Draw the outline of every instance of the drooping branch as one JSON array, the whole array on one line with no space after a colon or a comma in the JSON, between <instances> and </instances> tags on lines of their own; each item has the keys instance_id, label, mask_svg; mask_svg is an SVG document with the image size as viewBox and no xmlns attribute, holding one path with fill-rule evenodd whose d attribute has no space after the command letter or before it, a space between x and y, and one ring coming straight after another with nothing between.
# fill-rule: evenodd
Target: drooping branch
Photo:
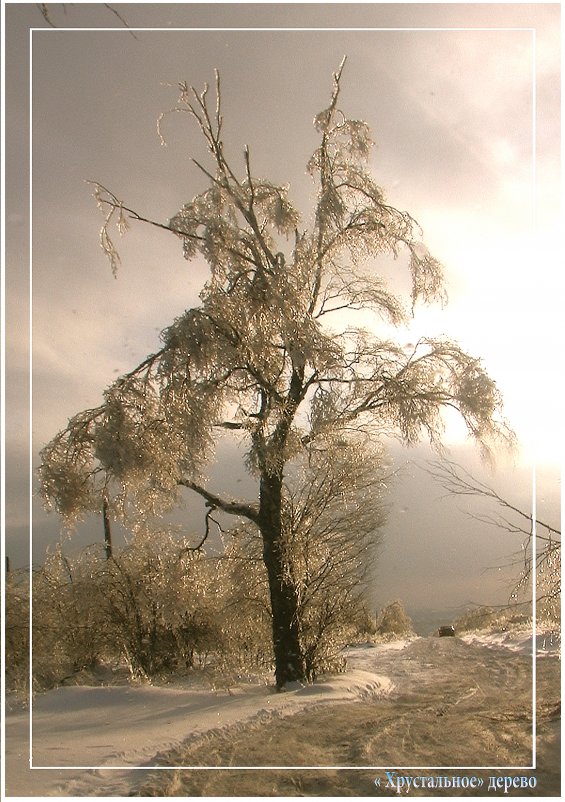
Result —
<instances>
[{"instance_id":1,"label":"drooping branch","mask_svg":"<svg viewBox=\"0 0 565 802\"><path fill-rule=\"evenodd\" d=\"M131 29L127 21L117 10L114 6L104 3L103 6L117 17L125 28L127 28L130 35L137 40L138 38ZM49 4L41 3L36 5L37 6L48 25L53 28L57 27L51 18ZM66 4L61 5L66 14Z\"/></svg>"},{"instance_id":2,"label":"drooping branch","mask_svg":"<svg viewBox=\"0 0 565 802\"><path fill-rule=\"evenodd\" d=\"M134 39L138 38L133 32L130 27L126 19L118 12L116 8L109 4L103 3L104 7L113 13L128 30L130 34Z\"/></svg>"},{"instance_id":3,"label":"drooping branch","mask_svg":"<svg viewBox=\"0 0 565 802\"><path fill-rule=\"evenodd\" d=\"M447 459L439 461L428 461L425 471L437 481L451 494L461 496L469 496L490 499L503 508L514 513L520 518L528 522L527 528L516 526L514 530L527 534L531 533L532 514L524 511L504 498L491 486L479 480L475 477L462 466ZM536 517L534 521L537 527L544 529L551 539L551 535L561 537L561 530L547 523ZM536 534L542 540L549 539L541 531Z\"/></svg>"},{"instance_id":4,"label":"drooping branch","mask_svg":"<svg viewBox=\"0 0 565 802\"><path fill-rule=\"evenodd\" d=\"M491 502L504 511L504 514L491 515L467 511L468 515L473 519L512 534L519 535L522 539L519 557L512 563L521 565L521 575L513 590L512 597L515 601L519 590L525 587L531 580L533 571L535 570L541 592L537 596L538 600L555 600L560 596L561 534L560 529L547 523L522 509L502 496L491 486L475 477L460 465L447 459L439 461L428 461L423 469L435 480L441 484L450 495L475 498ZM533 556L532 542L535 538L538 545ZM515 520L509 520L507 516L514 516Z\"/></svg>"},{"instance_id":5,"label":"drooping branch","mask_svg":"<svg viewBox=\"0 0 565 802\"><path fill-rule=\"evenodd\" d=\"M318 432L339 425L376 425L392 434L399 434L406 444L416 443L424 431L434 445L439 446L442 429L441 410L452 407L461 415L470 432L488 457L491 445L495 442L513 446L513 434L504 420L498 418L500 396L495 384L487 375L478 360L463 352L458 345L446 339L421 339L413 346L401 347L393 343L372 338L365 334L357 337L348 353L343 355L341 363L310 380L315 388L311 408L311 431L305 434L304 444L312 442Z\"/></svg>"},{"instance_id":6,"label":"drooping branch","mask_svg":"<svg viewBox=\"0 0 565 802\"><path fill-rule=\"evenodd\" d=\"M55 28L56 26L52 20L50 16L48 5L44 3L36 4L41 13L44 19L50 27Z\"/></svg>"}]
</instances>

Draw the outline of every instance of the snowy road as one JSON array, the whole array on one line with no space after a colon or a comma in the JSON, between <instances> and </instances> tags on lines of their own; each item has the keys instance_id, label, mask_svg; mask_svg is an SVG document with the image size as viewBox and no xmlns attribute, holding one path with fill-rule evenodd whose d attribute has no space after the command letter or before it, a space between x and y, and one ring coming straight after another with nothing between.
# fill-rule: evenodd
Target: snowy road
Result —
<instances>
[{"instance_id":1,"label":"snowy road","mask_svg":"<svg viewBox=\"0 0 565 802\"><path fill-rule=\"evenodd\" d=\"M248 794L337 796L346 795L384 795L372 782L378 776L385 777L385 769L419 767L415 774L463 774L479 774L487 783L490 776L536 776L536 796L560 795L559 739L560 719L558 712L560 667L556 656L540 656L537 662L537 771L531 771L533 742L532 661L524 641L521 651L454 638L420 638L401 648L353 649L349 651L349 664L365 670L371 667L391 678L396 688L390 696L357 704L327 706L272 723L260 729L250 727L234 739L224 734L169 758L179 765L273 765L284 766L373 767L369 770L271 772L267 778L240 771L227 776L219 772L180 772L163 786L163 777L155 776L139 790L163 793L172 790L177 796L198 795Z\"/></svg>"},{"instance_id":2,"label":"snowy road","mask_svg":"<svg viewBox=\"0 0 565 802\"><path fill-rule=\"evenodd\" d=\"M452 638L419 638L411 642L349 649L348 674L280 695L260 685L239 689L232 695L174 687L59 688L36 699L34 717L34 764L69 768L25 769L27 717L16 710L7 715L7 792L16 796L125 796L136 791L142 795L297 795L359 795L375 795L371 772L317 772L317 794L307 793L316 773L272 770L268 772L150 770L149 766L208 766L473 767L531 766L532 753L532 659L527 654ZM537 660L538 753L549 796L558 778L558 721L552 714L559 697L559 661L548 655ZM148 766L144 771L119 767Z\"/></svg>"}]
</instances>

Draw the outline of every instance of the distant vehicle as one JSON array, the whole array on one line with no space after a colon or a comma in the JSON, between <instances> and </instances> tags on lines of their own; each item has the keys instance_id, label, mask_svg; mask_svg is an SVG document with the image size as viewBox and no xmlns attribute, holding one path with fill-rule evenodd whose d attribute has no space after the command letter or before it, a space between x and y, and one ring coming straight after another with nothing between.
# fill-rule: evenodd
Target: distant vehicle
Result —
<instances>
[{"instance_id":1,"label":"distant vehicle","mask_svg":"<svg viewBox=\"0 0 565 802\"><path fill-rule=\"evenodd\" d=\"M440 626L438 630L438 636L441 637L451 636L455 636L455 629L453 626L449 625L450 626Z\"/></svg>"}]
</instances>

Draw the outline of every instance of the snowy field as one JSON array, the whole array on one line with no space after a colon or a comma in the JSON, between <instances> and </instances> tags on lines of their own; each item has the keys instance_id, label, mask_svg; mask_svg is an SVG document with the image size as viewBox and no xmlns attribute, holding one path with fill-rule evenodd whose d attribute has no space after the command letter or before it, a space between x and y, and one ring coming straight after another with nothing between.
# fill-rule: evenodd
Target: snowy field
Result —
<instances>
[{"instance_id":1,"label":"snowy field","mask_svg":"<svg viewBox=\"0 0 565 802\"><path fill-rule=\"evenodd\" d=\"M527 721L529 656L532 646L531 634L523 633L475 634L459 638L418 638L374 646L364 645L347 649L348 672L303 687L295 685L279 695L261 681L242 683L232 690L215 690L179 682L165 686L127 685L61 687L35 697L33 704L33 769L28 768L30 716L13 698L6 711L6 795L61 797L151 795L216 795L214 789L207 793L205 779L200 786L182 787L188 774L193 782L223 772L184 772L171 766L329 766L456 765L526 765L531 751L531 726ZM515 722L507 740L516 746L473 755L490 763L454 762L458 756L467 761L474 734L461 735L461 753L452 758L430 732L419 740L414 734L418 728L440 722L444 732L450 721L460 729L462 716L475 721L487 709L494 722L484 722L475 735L483 743L487 732L496 732L497 719ZM538 639L539 665L550 668L546 685L548 711L559 698L557 640L541 633ZM354 717L363 744L354 751L356 736L346 738L347 718L342 731L333 732L329 714ZM267 747L268 733L284 728L283 740L290 745L303 737L304 749L277 749L278 762ZM493 699L488 686L501 690L501 682L508 686L508 698L498 693L500 709L492 711ZM504 704L514 705L519 683L525 682L520 710L505 711ZM316 733L322 733L333 748L315 751ZM370 714L376 730L374 734L360 722ZM551 724L547 743L555 741L557 727ZM428 746L418 755L413 750L424 741ZM297 795L273 790L266 795ZM335 787L335 795L352 795ZM231 795L229 790L217 790L217 795ZM249 784L250 772L240 772ZM366 795L371 795L376 792L368 784ZM234 788L233 795L245 793Z\"/></svg>"}]
</instances>

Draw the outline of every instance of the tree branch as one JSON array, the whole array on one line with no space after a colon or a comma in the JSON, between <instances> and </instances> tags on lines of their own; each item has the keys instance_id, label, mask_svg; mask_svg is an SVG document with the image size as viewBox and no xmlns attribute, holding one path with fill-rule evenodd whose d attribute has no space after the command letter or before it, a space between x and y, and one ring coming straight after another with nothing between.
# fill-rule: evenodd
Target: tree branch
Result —
<instances>
[{"instance_id":1,"label":"tree branch","mask_svg":"<svg viewBox=\"0 0 565 802\"><path fill-rule=\"evenodd\" d=\"M186 479L182 479L177 483L192 490L205 499L208 504L226 513L247 518L254 523L258 523L259 513L258 507L241 501L228 501L223 499L194 482Z\"/></svg>"},{"instance_id":2,"label":"tree branch","mask_svg":"<svg viewBox=\"0 0 565 802\"><path fill-rule=\"evenodd\" d=\"M513 512L531 524L532 516L501 497L493 488L474 477L460 465L448 460L432 461L428 463L429 467L424 469L433 478L440 482L447 491L455 495L468 495L489 498L504 508ZM550 534L561 536L561 530L548 524L536 517L535 523L546 530ZM526 533L522 528L518 531Z\"/></svg>"}]
</instances>

